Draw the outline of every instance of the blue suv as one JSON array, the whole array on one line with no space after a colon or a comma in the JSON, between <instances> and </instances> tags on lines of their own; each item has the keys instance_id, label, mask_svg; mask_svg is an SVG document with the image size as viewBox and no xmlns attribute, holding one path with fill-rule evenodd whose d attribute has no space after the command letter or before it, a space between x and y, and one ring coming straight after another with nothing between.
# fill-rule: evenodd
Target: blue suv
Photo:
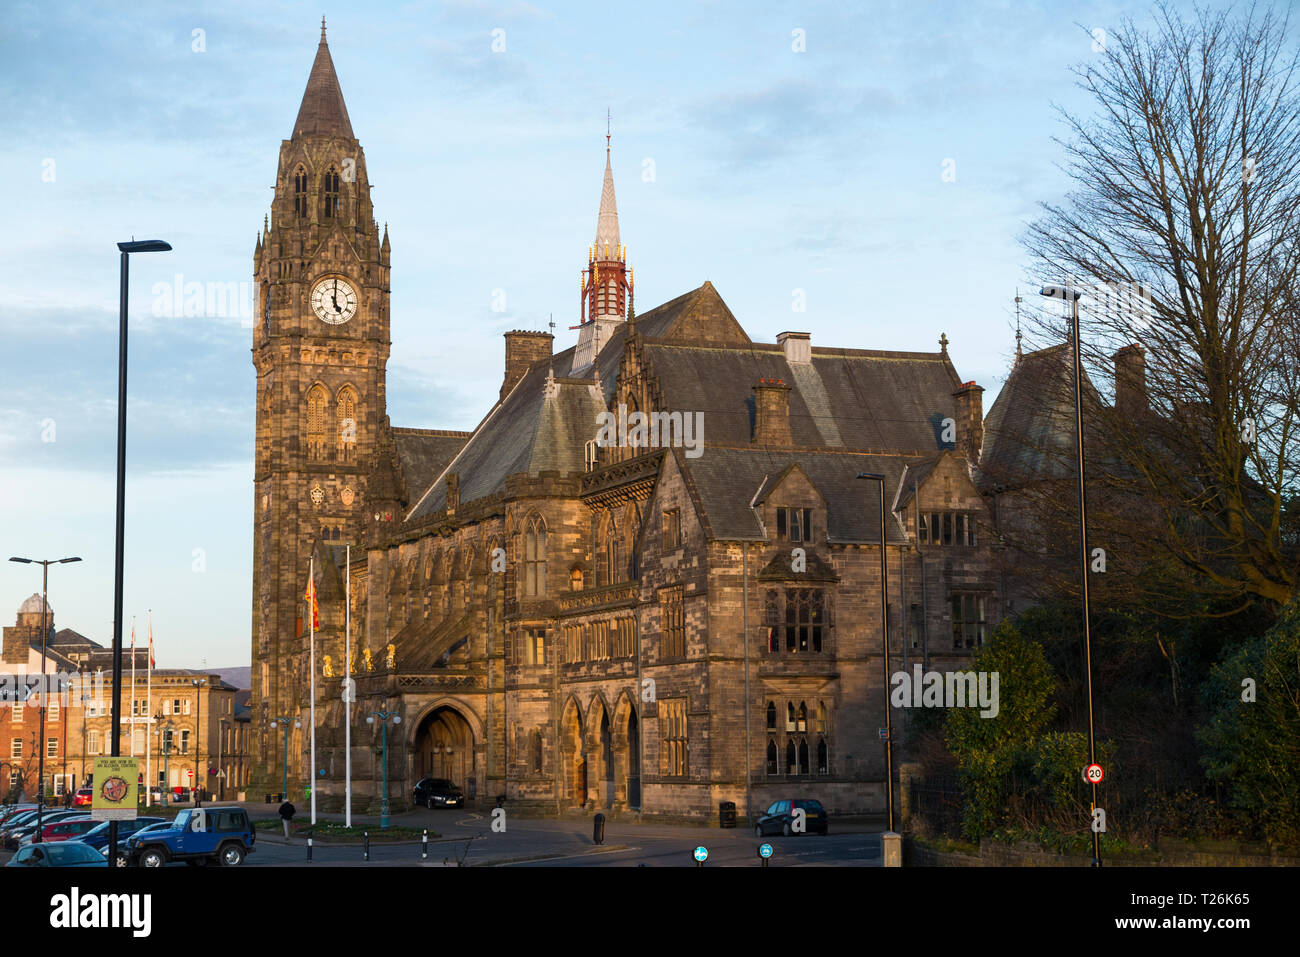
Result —
<instances>
[{"instance_id":1,"label":"blue suv","mask_svg":"<svg viewBox=\"0 0 1300 957\"><path fill-rule=\"evenodd\" d=\"M152 828L140 831L126 840L125 854L130 866L160 867L174 860L182 860L195 865L212 861L224 866L238 866L254 850L255 832L246 812L240 807L203 807L183 810L169 828Z\"/></svg>"}]
</instances>

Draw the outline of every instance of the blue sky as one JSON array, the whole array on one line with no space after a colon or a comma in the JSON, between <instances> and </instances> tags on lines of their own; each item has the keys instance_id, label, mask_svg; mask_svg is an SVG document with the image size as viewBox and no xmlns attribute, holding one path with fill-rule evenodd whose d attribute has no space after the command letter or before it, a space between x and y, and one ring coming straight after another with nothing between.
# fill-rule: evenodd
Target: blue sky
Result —
<instances>
[{"instance_id":1,"label":"blue sky","mask_svg":"<svg viewBox=\"0 0 1300 957\"><path fill-rule=\"evenodd\" d=\"M988 409L1014 354L1012 298L1028 272L1017 238L1041 201L1057 201L1066 188L1055 105L1085 108L1069 68L1093 57L1091 31L1149 11L1137 4L975 2L595 4L459 2L314 6L260 1L206 5L9 3L0 34L0 174L9 185L0 267L0 553L85 559L51 572L56 623L108 643L112 632L118 240L163 237L175 251L132 258L125 606L128 619L152 613L161 666L240 665L249 662L254 388L249 321L236 315L156 316L155 283L249 283L254 239L268 210L280 141L289 135L326 15L332 55L392 248L392 351L388 410L395 425L470 429L495 400L503 368L502 332L557 322L558 350L573 344L578 273L596 228L607 107L613 112L613 159L623 239L636 274L638 312L711 280L753 338L771 342L785 328L811 331L814 345L930 351L945 331L958 373L985 386ZM0 620L41 585L38 569L0 563ZM505 290L507 311L492 311L493 291ZM493 52L493 30L504 31L504 51ZM794 312L795 289L806 296L806 312Z\"/></svg>"}]
</instances>

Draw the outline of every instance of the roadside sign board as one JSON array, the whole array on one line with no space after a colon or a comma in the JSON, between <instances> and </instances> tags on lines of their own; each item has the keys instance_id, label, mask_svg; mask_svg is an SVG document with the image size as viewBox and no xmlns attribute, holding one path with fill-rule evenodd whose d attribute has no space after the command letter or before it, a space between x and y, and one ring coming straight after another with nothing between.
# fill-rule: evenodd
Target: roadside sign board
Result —
<instances>
[{"instance_id":1,"label":"roadside sign board","mask_svg":"<svg viewBox=\"0 0 1300 957\"><path fill-rule=\"evenodd\" d=\"M1083 777L1085 781L1091 784L1096 784L1101 783L1104 777L1104 771L1100 764L1093 763L1085 767L1083 771Z\"/></svg>"},{"instance_id":2,"label":"roadside sign board","mask_svg":"<svg viewBox=\"0 0 1300 957\"><path fill-rule=\"evenodd\" d=\"M91 819L102 821L115 820L134 820L137 816L139 759L128 757L96 757L94 761L91 812Z\"/></svg>"}]
</instances>

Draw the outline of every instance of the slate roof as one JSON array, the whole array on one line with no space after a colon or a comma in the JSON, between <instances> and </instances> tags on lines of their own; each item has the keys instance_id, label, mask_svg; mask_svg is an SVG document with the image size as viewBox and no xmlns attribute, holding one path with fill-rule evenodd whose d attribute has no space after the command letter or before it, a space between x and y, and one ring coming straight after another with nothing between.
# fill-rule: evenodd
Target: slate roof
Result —
<instances>
[{"instance_id":1,"label":"slate roof","mask_svg":"<svg viewBox=\"0 0 1300 957\"><path fill-rule=\"evenodd\" d=\"M886 508L907 463L916 460L898 455L843 451L714 447L706 446L701 457L688 459L681 450L673 449L676 460L683 469L689 487L703 513L709 537L715 540L746 541L767 541L755 510L749 506L759 491L792 464L797 464L826 500L828 513L828 540L835 543L875 543L879 541L879 497L875 481L856 479L859 472L882 473L886 476ZM897 521L887 517L888 543L907 541Z\"/></svg>"},{"instance_id":2,"label":"slate roof","mask_svg":"<svg viewBox=\"0 0 1300 957\"><path fill-rule=\"evenodd\" d=\"M443 430L426 430L395 427L391 430L400 468L407 487L412 493L418 493L428 488L464 446L472 433L468 432Z\"/></svg>"},{"instance_id":3,"label":"slate roof","mask_svg":"<svg viewBox=\"0 0 1300 957\"><path fill-rule=\"evenodd\" d=\"M961 384L944 353L879 352L813 348L811 363L788 363L780 345L752 344L742 348L705 346L660 340L646 343L646 351L669 409L704 412L705 444L742 445L751 442L754 419L753 387L759 378L776 378L789 385L790 430L798 446L930 452L952 448L952 443L941 443L942 419L956 415L953 393Z\"/></svg>"},{"instance_id":4,"label":"slate roof","mask_svg":"<svg viewBox=\"0 0 1300 957\"><path fill-rule=\"evenodd\" d=\"M555 378L553 395L547 395L547 379L553 367L566 368L572 349L548 361L540 361L529 370L501 403L493 409L458 453L405 516L408 522L441 511L446 505L446 472L455 471L460 477L460 499L463 504L504 491L507 476L524 473L535 476L544 471L574 474L585 471L585 443L596 436L597 416L607 408L594 379Z\"/></svg>"},{"instance_id":5,"label":"slate roof","mask_svg":"<svg viewBox=\"0 0 1300 957\"><path fill-rule=\"evenodd\" d=\"M1075 444L1073 381L1073 355L1069 344L1064 343L1021 355L985 418L984 436L977 474L977 484L983 491L994 487L1011 488L1034 480L1064 478L1075 475L1073 448ZM1099 407L1103 401L1084 371L1085 419L1096 421L1085 413L1088 406Z\"/></svg>"},{"instance_id":6,"label":"slate roof","mask_svg":"<svg viewBox=\"0 0 1300 957\"><path fill-rule=\"evenodd\" d=\"M322 35L295 123L293 135L306 134L321 134L342 136L350 139L354 136L339 83L322 28Z\"/></svg>"}]
</instances>

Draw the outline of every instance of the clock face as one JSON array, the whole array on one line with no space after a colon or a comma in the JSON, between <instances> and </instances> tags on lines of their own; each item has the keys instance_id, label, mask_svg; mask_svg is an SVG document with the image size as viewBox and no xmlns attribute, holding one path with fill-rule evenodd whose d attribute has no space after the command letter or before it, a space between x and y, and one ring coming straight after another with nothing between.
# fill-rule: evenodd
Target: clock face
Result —
<instances>
[{"instance_id":1,"label":"clock face","mask_svg":"<svg viewBox=\"0 0 1300 957\"><path fill-rule=\"evenodd\" d=\"M336 277L327 277L316 284L311 291L311 305L314 312L319 319L329 324L342 324L347 322L356 314L358 303L357 294L347 280Z\"/></svg>"}]
</instances>

